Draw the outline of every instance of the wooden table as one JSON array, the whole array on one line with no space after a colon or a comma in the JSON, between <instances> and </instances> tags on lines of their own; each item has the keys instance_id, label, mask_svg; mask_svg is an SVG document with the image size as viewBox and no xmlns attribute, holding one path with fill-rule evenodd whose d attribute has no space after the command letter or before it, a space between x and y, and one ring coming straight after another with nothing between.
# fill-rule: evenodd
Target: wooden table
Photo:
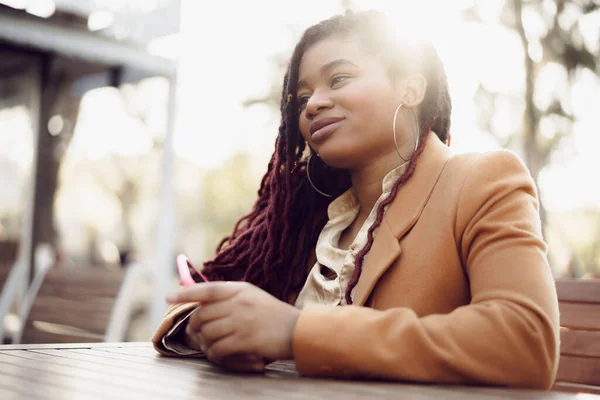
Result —
<instances>
[{"instance_id":1,"label":"wooden table","mask_svg":"<svg viewBox=\"0 0 600 400\"><path fill-rule=\"evenodd\" d=\"M99 343L93 344L43 345L18 345L0 346L0 400L23 399L182 399L316 399L325 398L330 400L364 398L438 399L470 400L475 399L600 399L600 396L536 391L460 386L422 385L387 382L324 380L299 377L292 363L274 363L264 375L249 375L226 373L203 360L193 359L177 359L158 356L149 343Z\"/></svg>"}]
</instances>

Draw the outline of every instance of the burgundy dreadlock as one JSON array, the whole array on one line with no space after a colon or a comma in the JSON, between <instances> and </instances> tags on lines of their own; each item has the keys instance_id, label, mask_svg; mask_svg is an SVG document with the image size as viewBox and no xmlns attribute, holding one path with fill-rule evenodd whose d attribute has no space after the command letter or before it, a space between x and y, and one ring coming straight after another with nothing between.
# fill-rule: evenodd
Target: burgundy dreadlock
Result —
<instances>
[{"instance_id":1,"label":"burgundy dreadlock","mask_svg":"<svg viewBox=\"0 0 600 400\"><path fill-rule=\"evenodd\" d=\"M318 194L306 180L306 144L299 130L299 109L296 97L300 61L307 49L321 40L334 36L343 37L352 35L364 44L366 50L372 52L388 65L391 77L416 72L422 73L428 83L427 91L419 112L421 144L413 156L405 173L396 181L388 198L380 203L375 221L368 231L368 244L357 254L355 272L346 290L346 302L351 305L351 292L360 277L364 260L373 243L375 231L382 222L385 208L394 200L399 189L412 175L426 144L426 137L432 129L444 143L449 138L451 104L446 76L442 63L431 44L426 45L424 50L417 50L392 40L380 30L385 23L383 14L371 11L332 17L307 29L293 52L284 80L280 108L282 116L274 152L258 191L258 198L250 212L236 223L232 233L220 242L215 258L205 263L203 272L213 280L243 280L260 287L283 301L287 301L291 293L300 289L304 283L307 275L308 259L327 220L327 207L332 200ZM347 171L329 167L321 161L311 165L311 175L316 186L336 197L350 188L351 184ZM417 67L406 65L416 59L422 60Z\"/></svg>"}]
</instances>

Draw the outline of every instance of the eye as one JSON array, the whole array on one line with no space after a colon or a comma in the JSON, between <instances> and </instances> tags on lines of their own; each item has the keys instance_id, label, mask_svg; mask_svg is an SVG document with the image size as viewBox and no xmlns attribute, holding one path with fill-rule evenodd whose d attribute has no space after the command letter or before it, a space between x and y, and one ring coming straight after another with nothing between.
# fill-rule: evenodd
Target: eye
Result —
<instances>
[{"instance_id":1,"label":"eye","mask_svg":"<svg viewBox=\"0 0 600 400\"><path fill-rule=\"evenodd\" d=\"M304 96L300 96L298 99L299 106L301 110L305 108L307 103L310 98L310 96L306 95L302 95Z\"/></svg>"},{"instance_id":2,"label":"eye","mask_svg":"<svg viewBox=\"0 0 600 400\"><path fill-rule=\"evenodd\" d=\"M350 78L350 76L346 74L336 74L338 75L334 75L331 79L331 84L330 82L331 87L333 87L341 83L349 78Z\"/></svg>"}]
</instances>

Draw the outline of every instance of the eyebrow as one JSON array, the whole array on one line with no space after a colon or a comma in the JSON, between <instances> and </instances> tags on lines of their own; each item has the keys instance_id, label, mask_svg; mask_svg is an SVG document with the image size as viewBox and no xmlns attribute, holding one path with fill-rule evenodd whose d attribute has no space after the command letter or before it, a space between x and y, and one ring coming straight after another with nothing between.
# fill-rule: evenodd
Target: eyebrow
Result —
<instances>
[{"instance_id":1,"label":"eyebrow","mask_svg":"<svg viewBox=\"0 0 600 400\"><path fill-rule=\"evenodd\" d=\"M355 67L359 68L358 67L358 66L349 60L345 59L338 59L323 65L320 69L320 74L323 75L328 71L338 66L343 65L347 65ZM300 80L299 80L297 85L298 89L300 89L306 86L307 86L306 80L302 79Z\"/></svg>"}]
</instances>

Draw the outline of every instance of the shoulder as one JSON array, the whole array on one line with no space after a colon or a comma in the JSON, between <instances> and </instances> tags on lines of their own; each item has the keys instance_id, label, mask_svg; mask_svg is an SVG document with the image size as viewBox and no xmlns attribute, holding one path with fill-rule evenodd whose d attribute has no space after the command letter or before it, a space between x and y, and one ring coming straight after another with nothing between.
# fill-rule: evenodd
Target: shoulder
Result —
<instances>
[{"instance_id":1,"label":"shoulder","mask_svg":"<svg viewBox=\"0 0 600 400\"><path fill-rule=\"evenodd\" d=\"M530 208L537 211L539 207L538 192L534 181L525 163L513 152L506 150L495 150L490 152L464 154L453 156L449 162L454 164L453 169L461 176L458 203L458 217L469 217L482 212L496 208L505 203Z\"/></svg>"},{"instance_id":2,"label":"shoulder","mask_svg":"<svg viewBox=\"0 0 600 400\"><path fill-rule=\"evenodd\" d=\"M474 172L493 173L513 172L524 173L529 175L529 171L525 164L518 155L511 151L503 149L484 152L476 152L453 155L449 161L449 166L470 173ZM472 170L476 167L476 171Z\"/></svg>"},{"instance_id":3,"label":"shoulder","mask_svg":"<svg viewBox=\"0 0 600 400\"><path fill-rule=\"evenodd\" d=\"M451 155L446 164L438 182L438 186L446 195L449 201L451 197L454 202L471 203L478 197L490 196L494 193L521 188L537 198L537 190L530 173L524 162L514 153L508 150L493 150L493 151L474 153L466 153Z\"/></svg>"},{"instance_id":4,"label":"shoulder","mask_svg":"<svg viewBox=\"0 0 600 400\"><path fill-rule=\"evenodd\" d=\"M495 188L506 187L519 187L528 186L535 190L537 197L537 191L529 170L521 158L511 151L502 149L478 153L470 153L460 154L452 156L448 162L446 169L448 174L452 176L452 180L463 189L477 190L477 188L490 190Z\"/></svg>"}]
</instances>

